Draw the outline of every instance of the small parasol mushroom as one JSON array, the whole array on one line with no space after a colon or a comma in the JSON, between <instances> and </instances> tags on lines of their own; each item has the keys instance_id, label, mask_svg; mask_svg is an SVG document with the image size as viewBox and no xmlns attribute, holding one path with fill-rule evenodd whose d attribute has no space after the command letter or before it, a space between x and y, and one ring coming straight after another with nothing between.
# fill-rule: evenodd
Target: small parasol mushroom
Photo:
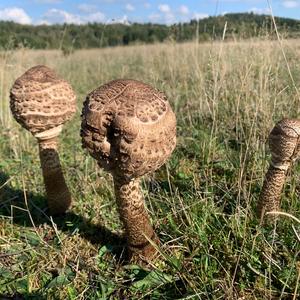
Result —
<instances>
[{"instance_id":1,"label":"small parasol mushroom","mask_svg":"<svg viewBox=\"0 0 300 300\"><path fill-rule=\"evenodd\" d=\"M266 175L260 196L257 208L257 214L261 221L267 212L276 211L280 211L280 200L281 194L286 178L287 173L294 161L300 157L300 146L299 142L300 132L300 120L294 119L283 119L275 125L269 136L269 146L272 156L269 168ZM271 217L270 219L275 219Z\"/></svg>"},{"instance_id":2,"label":"small parasol mushroom","mask_svg":"<svg viewBox=\"0 0 300 300\"><path fill-rule=\"evenodd\" d=\"M63 124L73 116L76 110L76 96L69 83L57 76L54 71L47 67L42 65L38 65L30 69L15 81L10 93L10 106L14 117L22 126L31 132L38 141L41 164L48 201L49 210L53 214L59 214L65 212L71 204L71 195L65 182L60 163L57 151L58 145L58 136L62 129Z\"/></svg>"}]
</instances>

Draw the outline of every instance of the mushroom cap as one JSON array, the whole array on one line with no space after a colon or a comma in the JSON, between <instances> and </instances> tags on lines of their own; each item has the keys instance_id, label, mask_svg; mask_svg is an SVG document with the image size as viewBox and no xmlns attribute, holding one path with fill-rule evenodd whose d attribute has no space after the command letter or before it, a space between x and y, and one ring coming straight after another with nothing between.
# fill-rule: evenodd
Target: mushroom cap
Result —
<instances>
[{"instance_id":1,"label":"mushroom cap","mask_svg":"<svg viewBox=\"0 0 300 300\"><path fill-rule=\"evenodd\" d=\"M34 135L51 129L61 125L70 119L74 114L76 110L76 96L72 88L69 83L62 79L51 69L46 66L39 65L29 69L20 77L16 80L10 91L10 107L14 117L20 124Z\"/></svg>"},{"instance_id":2,"label":"mushroom cap","mask_svg":"<svg viewBox=\"0 0 300 300\"><path fill-rule=\"evenodd\" d=\"M173 151L176 145L176 118L164 94L150 86L144 83L133 80L125 80L121 79L112 81L92 91L87 97L83 107L81 136L83 145L98 162L101 167L117 176L129 180L154 171L164 164Z\"/></svg>"},{"instance_id":3,"label":"mushroom cap","mask_svg":"<svg viewBox=\"0 0 300 300\"><path fill-rule=\"evenodd\" d=\"M270 134L269 139L269 147L272 154L272 164L275 166L280 166L289 165L290 163L298 158L300 151L300 145L299 141L300 135L300 120L294 119L283 119L275 125Z\"/></svg>"}]
</instances>

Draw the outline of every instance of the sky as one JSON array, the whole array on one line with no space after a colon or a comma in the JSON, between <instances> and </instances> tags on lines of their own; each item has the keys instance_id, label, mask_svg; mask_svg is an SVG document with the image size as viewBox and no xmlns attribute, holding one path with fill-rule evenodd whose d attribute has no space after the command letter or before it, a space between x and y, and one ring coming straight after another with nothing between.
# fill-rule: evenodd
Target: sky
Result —
<instances>
[{"instance_id":1,"label":"sky","mask_svg":"<svg viewBox=\"0 0 300 300\"><path fill-rule=\"evenodd\" d=\"M11 20L23 24L31 24L35 25L42 24L68 23L83 24L90 22L99 22L108 24L115 22L119 22L123 23L134 22L144 23L149 22L169 24L188 21L192 19L201 19L210 16L214 16L232 12L253 12L257 14L270 14L270 6L275 16L279 16L292 18L300 20L300 0L268 0L225 0L207 0L203 1L199 0L134 0L86 0L82 1L74 0L0 0L0 20Z\"/></svg>"}]
</instances>

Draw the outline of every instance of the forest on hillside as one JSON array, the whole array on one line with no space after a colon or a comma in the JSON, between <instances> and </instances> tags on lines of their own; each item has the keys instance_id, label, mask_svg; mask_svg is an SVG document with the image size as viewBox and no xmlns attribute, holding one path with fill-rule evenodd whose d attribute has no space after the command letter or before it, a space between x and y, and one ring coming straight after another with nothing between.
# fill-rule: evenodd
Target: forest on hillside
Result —
<instances>
[{"instance_id":1,"label":"forest on hillside","mask_svg":"<svg viewBox=\"0 0 300 300\"><path fill-rule=\"evenodd\" d=\"M169 26L161 24L146 23L146 24L133 23L129 25L121 24L111 24L91 23L83 25L67 24L57 25L23 25L7 21L0 21L0 49L12 49L23 47L38 49L69 49L94 48L141 43L151 43L169 41L183 42L196 39L200 41L205 41L222 38L226 23L226 33L225 38L230 39L243 39L253 37L274 37L275 35L273 23L271 17L266 15L259 15L251 13L237 13L233 14L227 14L222 16L210 17L200 20L192 20L187 23L180 23ZM300 37L300 21L286 18L275 17L276 23L279 29L280 33L287 37Z\"/></svg>"}]
</instances>

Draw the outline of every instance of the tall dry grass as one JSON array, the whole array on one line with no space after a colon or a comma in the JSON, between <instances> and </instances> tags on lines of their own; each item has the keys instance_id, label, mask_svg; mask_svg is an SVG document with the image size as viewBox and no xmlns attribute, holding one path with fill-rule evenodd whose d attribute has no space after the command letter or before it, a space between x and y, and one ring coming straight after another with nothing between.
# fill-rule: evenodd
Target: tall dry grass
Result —
<instances>
[{"instance_id":1,"label":"tall dry grass","mask_svg":"<svg viewBox=\"0 0 300 300\"><path fill-rule=\"evenodd\" d=\"M1 266L19 278L27 280L27 294L48 295L71 298L74 292L80 299L119 298L121 294L136 300L154 292L154 299L174 299L179 296L183 299L229 298L262 299L298 297L299 227L289 219L281 219L277 227L264 231L257 227L254 211L268 162L267 137L274 124L283 117L299 117L300 100L287 69L280 44L275 41L248 40L227 42L146 45L77 51L66 57L59 51L37 51L25 49L0 53L0 163L3 193L0 206L3 218L0 224L0 252L18 244L23 249L30 248L23 272L18 275L9 267L21 261L21 256L17 254L12 261ZM87 232L96 224L100 223L113 230L120 229L114 204L110 177L95 166L93 161L81 150L79 134L80 123L79 116L83 99L88 92L108 81L117 78L133 78L149 83L166 93L176 113L178 122L178 147L169 164L154 176L145 180L146 200L154 223L170 258L166 266L158 268L166 276L158 283L138 289L126 288L126 277L138 282L138 271L120 271L113 273L119 261L106 249L105 255L97 252L102 243L90 243ZM44 211L38 207L43 204L43 188L34 139L13 120L9 110L9 90L15 79L29 68L38 64L45 64L54 69L72 84L78 96L78 112L76 118L64 130L61 148L63 166L76 203L71 212L78 217L69 219L58 229L47 219L42 218ZM289 178L283 197L283 208L291 214L299 217L298 184L299 175L296 168ZM294 79L299 89L300 75L300 40L289 40L282 43ZM55 276L51 272L52 268L69 279L61 288L48 286ZM29 232L43 237L52 232L53 238L34 245L28 239ZM24 191L28 193L28 198L33 212L29 212L21 205ZM35 229L23 220L28 213L33 213L37 224ZM9 284L0 293L11 293L17 285ZM66 269L71 267L73 276L68 277ZM89 261L84 267L81 263L82 259ZM49 259L42 258L36 253L42 253ZM102 284L106 286L105 294L101 288Z\"/></svg>"}]
</instances>

